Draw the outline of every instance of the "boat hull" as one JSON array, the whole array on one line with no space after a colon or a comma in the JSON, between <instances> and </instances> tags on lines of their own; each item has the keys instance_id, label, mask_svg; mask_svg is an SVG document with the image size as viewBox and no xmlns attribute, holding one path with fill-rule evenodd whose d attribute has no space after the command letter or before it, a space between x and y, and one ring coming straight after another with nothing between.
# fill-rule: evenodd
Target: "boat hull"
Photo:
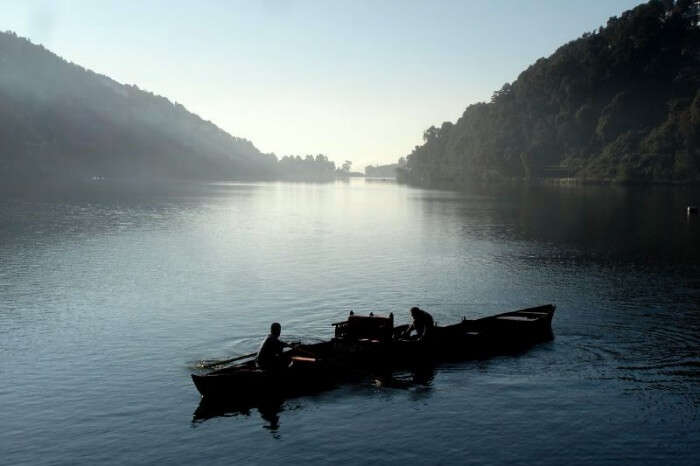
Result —
<instances>
[{"instance_id":1,"label":"boat hull","mask_svg":"<svg viewBox=\"0 0 700 466\"><path fill-rule=\"evenodd\" d=\"M553 339L551 324L555 308L552 304L495 315L475 320L465 319L459 323L443 327L437 327L422 340L395 338L388 340L335 338L331 341L305 346L292 350L289 355L310 355L314 358L294 358L289 368L276 371L265 371L258 369L253 361L204 374L192 374L192 380L201 395L208 398L243 399L247 400L275 396L285 397L325 389L362 374L366 375L418 364L433 363L445 360L484 358L497 354L523 350L534 344Z\"/></svg>"},{"instance_id":2,"label":"boat hull","mask_svg":"<svg viewBox=\"0 0 700 466\"><path fill-rule=\"evenodd\" d=\"M259 397L280 396L289 396L325 387L331 387L334 383L336 376L331 369L323 366L315 367L310 366L301 368L292 368L274 372L263 371L256 369L207 374L203 375L191 374L192 379L197 389L202 396L213 398L221 398L240 397L248 400Z\"/></svg>"},{"instance_id":3,"label":"boat hull","mask_svg":"<svg viewBox=\"0 0 700 466\"><path fill-rule=\"evenodd\" d=\"M457 324L441 327L435 327L423 340L395 337L389 344L374 340L333 339L334 352L367 367L405 366L420 362L484 358L497 354L516 352L525 349L534 344L553 339L551 324L556 307L552 305L545 305L496 315L474 320L465 319ZM396 334L400 335L407 326L396 327Z\"/></svg>"}]
</instances>

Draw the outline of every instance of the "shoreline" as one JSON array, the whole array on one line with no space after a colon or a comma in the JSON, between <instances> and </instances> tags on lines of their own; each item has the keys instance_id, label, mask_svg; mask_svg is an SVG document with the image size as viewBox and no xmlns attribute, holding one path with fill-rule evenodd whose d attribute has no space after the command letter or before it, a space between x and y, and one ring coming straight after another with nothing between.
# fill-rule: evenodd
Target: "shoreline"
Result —
<instances>
[{"instance_id":1,"label":"shoreline","mask_svg":"<svg viewBox=\"0 0 700 466\"><path fill-rule=\"evenodd\" d=\"M405 185L430 189L463 190L471 186L477 185L482 187L493 186L546 186L569 187L600 186L623 187L680 187L687 188L700 187L700 180L690 181L657 180L653 181L630 180L626 181L622 181L614 179L608 179L565 177L560 177L556 178L534 178L530 179L516 178L493 180L465 180L465 183L460 184L453 182L418 182L414 180L409 180L397 178L397 183Z\"/></svg>"}]
</instances>

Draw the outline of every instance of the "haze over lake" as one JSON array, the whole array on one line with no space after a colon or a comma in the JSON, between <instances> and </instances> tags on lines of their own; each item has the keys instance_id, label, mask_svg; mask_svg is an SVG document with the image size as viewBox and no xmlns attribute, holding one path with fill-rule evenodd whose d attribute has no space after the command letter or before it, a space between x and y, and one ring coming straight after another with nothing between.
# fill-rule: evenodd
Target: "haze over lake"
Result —
<instances>
[{"instance_id":1,"label":"haze over lake","mask_svg":"<svg viewBox=\"0 0 700 466\"><path fill-rule=\"evenodd\" d=\"M530 187L477 189L466 192L437 191L358 179L324 184L275 182L178 185L160 194L116 194L98 183L92 193L49 199L0 200L0 405L4 414L0 437L3 464L232 464L242 462L352 464L417 462L527 464L694 464L700 444L698 348L700 341L700 217L685 215L685 206L700 195L697 189L600 187ZM394 313L398 323L408 322L408 309L416 304L432 313L439 324L550 302L558 305L553 324L555 339L518 355L437 366L430 374L399 373L400 387L379 387L371 380L245 412L192 420L201 399L189 377L199 359L225 358L254 351L274 319L282 323L283 338L326 339L332 335L331 323L344 319L348 311Z\"/></svg>"}]
</instances>

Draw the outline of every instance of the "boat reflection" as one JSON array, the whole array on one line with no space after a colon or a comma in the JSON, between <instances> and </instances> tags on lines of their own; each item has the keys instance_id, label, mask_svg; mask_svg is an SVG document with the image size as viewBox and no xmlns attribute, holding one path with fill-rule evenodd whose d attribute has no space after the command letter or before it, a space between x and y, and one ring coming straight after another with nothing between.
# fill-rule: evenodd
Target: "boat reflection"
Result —
<instances>
[{"instance_id":1,"label":"boat reflection","mask_svg":"<svg viewBox=\"0 0 700 466\"><path fill-rule=\"evenodd\" d=\"M229 417L241 415L246 416L250 416L253 410L258 410L265 421L269 421L272 426L278 426L279 417L277 415L282 409L285 402L284 398L275 397L257 400L247 400L243 402L230 401L226 400L202 398L198 406L194 412L192 421L196 424L213 418L222 417Z\"/></svg>"},{"instance_id":2,"label":"boat reflection","mask_svg":"<svg viewBox=\"0 0 700 466\"><path fill-rule=\"evenodd\" d=\"M277 439L280 426L280 414L291 409L303 409L303 404L292 404L293 400L306 396L314 396L333 388L327 388L294 393L287 396L277 395L262 396L256 399L238 400L214 399L202 398L193 415L192 422L195 426L213 418L242 416L249 417L257 410L263 422L263 428L268 429ZM426 365L406 371L382 373L373 375L364 380L366 386L371 386L381 389L389 389L408 390L417 389L424 393L431 390L437 367L433 365Z\"/></svg>"},{"instance_id":3,"label":"boat reflection","mask_svg":"<svg viewBox=\"0 0 700 466\"><path fill-rule=\"evenodd\" d=\"M221 400L208 400L203 398L193 414L192 425L196 426L212 418L241 416L250 417L256 409L263 422L262 428L269 430L275 438L279 438L278 432L280 425L280 413L289 408L287 401L281 398L272 398L262 399L255 402L239 403L231 403Z\"/></svg>"}]
</instances>

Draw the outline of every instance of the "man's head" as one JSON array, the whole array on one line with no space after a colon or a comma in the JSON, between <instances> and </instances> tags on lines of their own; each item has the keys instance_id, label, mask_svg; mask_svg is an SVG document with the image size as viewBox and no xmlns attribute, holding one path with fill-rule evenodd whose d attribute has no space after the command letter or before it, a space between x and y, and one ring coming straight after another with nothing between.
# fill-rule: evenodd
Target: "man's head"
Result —
<instances>
[{"instance_id":1,"label":"man's head","mask_svg":"<svg viewBox=\"0 0 700 466\"><path fill-rule=\"evenodd\" d=\"M272 334L277 337L279 337L281 333L281 326L279 323L275 322L273 323L272 323L270 328L271 334Z\"/></svg>"},{"instance_id":2,"label":"man's head","mask_svg":"<svg viewBox=\"0 0 700 466\"><path fill-rule=\"evenodd\" d=\"M417 307L412 307L410 310L411 315L415 318L419 313L420 311L421 310Z\"/></svg>"}]
</instances>

